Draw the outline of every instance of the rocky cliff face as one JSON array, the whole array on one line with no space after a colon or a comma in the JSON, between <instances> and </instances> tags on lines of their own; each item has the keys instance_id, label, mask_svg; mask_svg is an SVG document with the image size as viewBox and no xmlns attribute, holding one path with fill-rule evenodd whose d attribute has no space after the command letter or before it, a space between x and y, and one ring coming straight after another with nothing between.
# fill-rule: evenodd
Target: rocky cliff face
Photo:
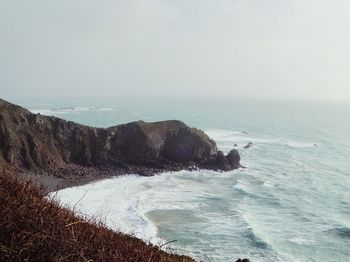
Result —
<instances>
[{"instance_id":1,"label":"rocky cliff face","mask_svg":"<svg viewBox=\"0 0 350 262\"><path fill-rule=\"evenodd\" d=\"M0 166L5 166L21 170L33 170L61 166L69 164L92 167L123 167L127 165L133 165L165 168L172 165L176 165L186 168L192 165L210 169L223 170L230 170L239 167L240 158L237 150L232 150L226 157L222 152L217 150L216 143L207 136L203 131L189 127L183 123L175 120L151 123L140 121L108 128L95 128L81 125L54 117L43 116L39 114L34 114L23 108L0 99Z\"/></svg>"}]
</instances>

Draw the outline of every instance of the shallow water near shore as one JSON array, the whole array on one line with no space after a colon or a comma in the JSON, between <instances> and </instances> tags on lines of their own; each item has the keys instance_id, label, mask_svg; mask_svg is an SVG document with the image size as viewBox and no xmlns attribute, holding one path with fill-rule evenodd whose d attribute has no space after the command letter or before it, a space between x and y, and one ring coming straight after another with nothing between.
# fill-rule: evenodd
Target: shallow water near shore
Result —
<instances>
[{"instance_id":1,"label":"shallow water near shore","mask_svg":"<svg viewBox=\"0 0 350 262\"><path fill-rule=\"evenodd\" d=\"M224 173L203 170L166 173L152 177L126 176L101 181L79 187L63 189L56 196L65 204L87 215L102 218L111 227L158 244L176 240L166 246L177 252L187 254L204 261L231 261L240 257L247 257L254 261L350 261L350 106L318 103L243 102L225 100L183 99L86 100L77 102L57 99L44 105L35 101L17 101L34 112L57 116L84 124L105 127L141 119L147 121L179 119L191 126L201 128L217 142L219 148L227 152L236 144L246 168ZM249 150L242 148L250 141L254 144Z\"/></svg>"}]
</instances>

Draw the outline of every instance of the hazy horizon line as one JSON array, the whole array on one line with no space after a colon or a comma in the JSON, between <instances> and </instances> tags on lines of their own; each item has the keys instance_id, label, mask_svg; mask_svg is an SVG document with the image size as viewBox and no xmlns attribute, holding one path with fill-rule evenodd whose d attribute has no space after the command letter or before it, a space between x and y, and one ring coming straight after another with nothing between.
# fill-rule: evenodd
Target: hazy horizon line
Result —
<instances>
[{"instance_id":1,"label":"hazy horizon line","mask_svg":"<svg viewBox=\"0 0 350 262\"><path fill-rule=\"evenodd\" d=\"M65 99L80 99L83 101L95 99L99 101L103 100L109 101L112 99L119 99L144 100L151 99L149 100L160 99L180 99L187 100L185 99L205 100L203 101L211 100L224 101L231 100L234 102L297 102L306 103L308 102L313 103L336 104L350 104L350 101L344 99L344 100L327 99L315 98L305 97L307 98L297 98L295 97L291 98L282 97L277 98L269 97L268 98L264 97L235 96L223 96L215 95L217 96L199 95L198 96L192 95L128 95L68 95L49 95L43 94L41 95L10 95L0 96L0 98L12 103L17 102L14 100L20 100L22 103L26 100Z\"/></svg>"}]
</instances>

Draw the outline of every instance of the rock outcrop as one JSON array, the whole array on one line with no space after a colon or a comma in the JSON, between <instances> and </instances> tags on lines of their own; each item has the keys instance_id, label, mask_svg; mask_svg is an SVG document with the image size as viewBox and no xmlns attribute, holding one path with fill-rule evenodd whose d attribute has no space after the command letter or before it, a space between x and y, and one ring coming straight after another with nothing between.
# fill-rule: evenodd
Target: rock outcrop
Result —
<instances>
[{"instance_id":1,"label":"rock outcrop","mask_svg":"<svg viewBox=\"0 0 350 262\"><path fill-rule=\"evenodd\" d=\"M82 125L54 117L35 114L21 107L0 99L0 166L5 166L21 170L36 170L44 168L59 167L68 164L91 167L124 167L128 165L165 168L172 166L177 166L184 168L195 165L199 167L218 170L230 170L239 167L240 158L237 150L232 150L226 157L222 152L217 150L216 143L207 136L203 131L189 127L180 121L175 120L150 123L139 121L107 128L96 128Z\"/></svg>"},{"instance_id":2,"label":"rock outcrop","mask_svg":"<svg viewBox=\"0 0 350 262\"><path fill-rule=\"evenodd\" d=\"M254 145L252 144L254 143L250 142L242 148L247 149L248 149L252 147Z\"/></svg>"}]
</instances>

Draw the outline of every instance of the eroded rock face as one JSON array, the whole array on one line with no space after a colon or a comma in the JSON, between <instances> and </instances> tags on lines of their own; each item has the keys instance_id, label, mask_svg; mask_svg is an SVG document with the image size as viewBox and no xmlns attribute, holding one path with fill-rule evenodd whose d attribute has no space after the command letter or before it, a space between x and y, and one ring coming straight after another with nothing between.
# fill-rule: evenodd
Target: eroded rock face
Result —
<instances>
[{"instance_id":1,"label":"eroded rock face","mask_svg":"<svg viewBox=\"0 0 350 262\"><path fill-rule=\"evenodd\" d=\"M111 150L116 157L124 161L134 163L149 163L156 162L160 160L183 163L190 162L205 162L215 157L217 151L216 144L203 132L194 128L190 128L180 121L174 120L166 121L151 123L147 123L142 121L134 122L128 124L107 128L111 134L110 145Z\"/></svg>"},{"instance_id":2,"label":"eroded rock face","mask_svg":"<svg viewBox=\"0 0 350 262\"><path fill-rule=\"evenodd\" d=\"M164 168L174 164L186 166L196 164L197 166L214 169L229 170L239 167L239 156L237 150L232 150L226 157L217 148L216 143L207 136L203 131L189 127L180 121L175 120L150 123L140 121L107 128L95 128L82 125L54 117L43 116L39 114L34 114L23 108L0 99L0 167L5 165L19 169L37 169L68 164L97 167L102 166L121 167L129 164Z\"/></svg>"}]
</instances>

